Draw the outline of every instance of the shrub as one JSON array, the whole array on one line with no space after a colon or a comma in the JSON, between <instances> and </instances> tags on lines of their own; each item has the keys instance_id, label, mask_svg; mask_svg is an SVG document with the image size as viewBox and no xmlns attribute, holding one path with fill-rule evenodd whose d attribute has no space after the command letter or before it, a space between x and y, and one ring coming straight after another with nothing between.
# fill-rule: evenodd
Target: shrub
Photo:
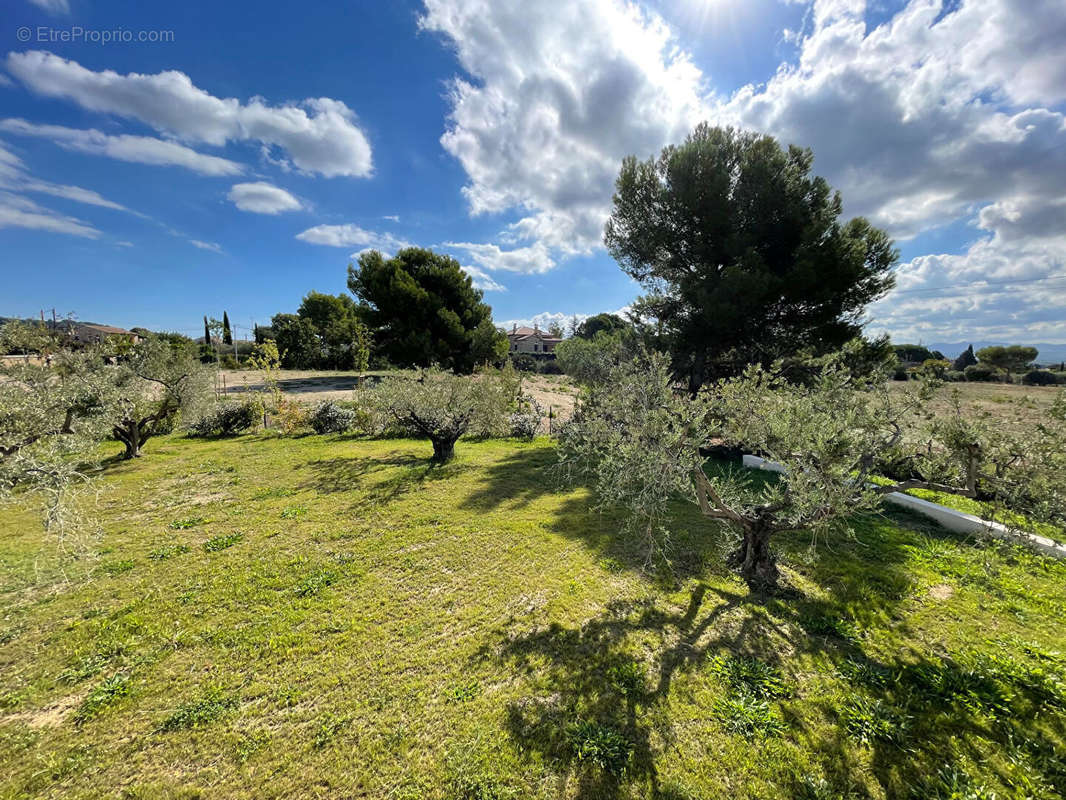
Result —
<instances>
[{"instance_id":1,"label":"shrub","mask_svg":"<svg viewBox=\"0 0 1066 800\"><path fill-rule=\"evenodd\" d=\"M358 389L353 392L350 400L345 402L341 405L352 412L354 416L352 430L371 436L381 436L393 431L399 432L393 420L386 412L375 389Z\"/></svg>"},{"instance_id":2,"label":"shrub","mask_svg":"<svg viewBox=\"0 0 1066 800\"><path fill-rule=\"evenodd\" d=\"M316 434L342 433L351 429L356 421L356 412L340 406L332 400L327 400L318 404L311 412L308 418L309 423Z\"/></svg>"},{"instance_id":3,"label":"shrub","mask_svg":"<svg viewBox=\"0 0 1066 800\"><path fill-rule=\"evenodd\" d=\"M905 381L909 380L910 376L905 366L899 365L894 368L892 376L893 380L898 381Z\"/></svg>"},{"instance_id":4,"label":"shrub","mask_svg":"<svg viewBox=\"0 0 1066 800\"><path fill-rule=\"evenodd\" d=\"M511 355L510 362L514 368L520 371L527 372L537 372L537 359L530 354L522 353Z\"/></svg>"},{"instance_id":5,"label":"shrub","mask_svg":"<svg viewBox=\"0 0 1066 800\"><path fill-rule=\"evenodd\" d=\"M556 359L545 359L540 362L538 371L542 374L555 375L564 374L561 366Z\"/></svg>"},{"instance_id":6,"label":"shrub","mask_svg":"<svg viewBox=\"0 0 1066 800\"><path fill-rule=\"evenodd\" d=\"M511 414L518 410L521 397L521 375L509 362L501 369L486 369L481 371L477 379L477 389L475 410L468 429L470 435L483 438L508 436L512 434Z\"/></svg>"},{"instance_id":7,"label":"shrub","mask_svg":"<svg viewBox=\"0 0 1066 800\"><path fill-rule=\"evenodd\" d=\"M997 372L991 368L980 364L968 366L964 371L964 373L967 381L976 382L986 382L998 380L999 376Z\"/></svg>"},{"instance_id":8,"label":"shrub","mask_svg":"<svg viewBox=\"0 0 1066 800\"><path fill-rule=\"evenodd\" d=\"M967 380L964 371L950 370L944 375L944 379L948 382L963 382Z\"/></svg>"},{"instance_id":9,"label":"shrub","mask_svg":"<svg viewBox=\"0 0 1066 800\"><path fill-rule=\"evenodd\" d=\"M258 422L264 409L258 400L244 400L239 402L223 401L207 411L189 426L189 435L198 437L219 436L230 436L254 427Z\"/></svg>"},{"instance_id":10,"label":"shrub","mask_svg":"<svg viewBox=\"0 0 1066 800\"><path fill-rule=\"evenodd\" d=\"M538 431L544 414L544 410L531 395L521 395L518 400L518 407L510 416L510 435L517 438L532 439Z\"/></svg>"},{"instance_id":11,"label":"shrub","mask_svg":"<svg viewBox=\"0 0 1066 800\"><path fill-rule=\"evenodd\" d=\"M1051 371L1034 369L1026 374L1021 381L1026 385L1045 386L1056 384L1056 376Z\"/></svg>"},{"instance_id":12,"label":"shrub","mask_svg":"<svg viewBox=\"0 0 1066 800\"><path fill-rule=\"evenodd\" d=\"M306 408L299 402L284 396L279 393L276 398L275 407L275 421L278 428L289 436L308 425L308 413Z\"/></svg>"}]
</instances>

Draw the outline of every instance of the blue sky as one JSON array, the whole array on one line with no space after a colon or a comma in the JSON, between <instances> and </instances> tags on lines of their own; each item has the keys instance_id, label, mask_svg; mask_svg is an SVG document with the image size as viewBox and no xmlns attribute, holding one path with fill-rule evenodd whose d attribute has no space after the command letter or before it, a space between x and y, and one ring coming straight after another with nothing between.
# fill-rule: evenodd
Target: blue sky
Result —
<instances>
[{"instance_id":1,"label":"blue sky","mask_svg":"<svg viewBox=\"0 0 1066 800\"><path fill-rule=\"evenodd\" d=\"M895 235L902 252L898 291L870 309L870 330L909 340L1066 341L1066 124L1066 7L1056 0L864 1L858 0L658 0L642 4L589 0L561 3L463 2L312 4L103 3L92 0L10 0L4 20L0 68L0 315L32 315L42 308L114 324L199 332L201 316L227 313L239 327L295 308L307 290L343 292L348 260L368 246L389 252L407 243L448 251L471 272L501 324L559 319L624 308L639 291L602 250L601 233L620 159L631 152L643 158L680 139L700 120L751 127L815 149L815 168L843 192L847 214L865 214Z\"/></svg>"}]
</instances>

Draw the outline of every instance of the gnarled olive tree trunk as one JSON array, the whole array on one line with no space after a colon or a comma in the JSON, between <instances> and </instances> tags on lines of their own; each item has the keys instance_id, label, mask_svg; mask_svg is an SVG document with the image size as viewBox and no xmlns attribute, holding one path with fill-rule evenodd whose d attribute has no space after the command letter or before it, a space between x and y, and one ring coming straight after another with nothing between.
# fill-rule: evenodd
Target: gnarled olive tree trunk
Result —
<instances>
[{"instance_id":1,"label":"gnarled olive tree trunk","mask_svg":"<svg viewBox=\"0 0 1066 800\"><path fill-rule=\"evenodd\" d=\"M754 589L772 589L777 586L779 575L776 559L771 547L770 542L774 529L764 521L759 521L744 523L741 544L729 557L729 564L737 569L742 578Z\"/></svg>"},{"instance_id":2,"label":"gnarled olive tree trunk","mask_svg":"<svg viewBox=\"0 0 1066 800\"><path fill-rule=\"evenodd\" d=\"M457 435L448 434L444 435L431 436L431 440L434 454L432 460L437 463L446 463L454 458L454 447L458 437Z\"/></svg>"}]
</instances>

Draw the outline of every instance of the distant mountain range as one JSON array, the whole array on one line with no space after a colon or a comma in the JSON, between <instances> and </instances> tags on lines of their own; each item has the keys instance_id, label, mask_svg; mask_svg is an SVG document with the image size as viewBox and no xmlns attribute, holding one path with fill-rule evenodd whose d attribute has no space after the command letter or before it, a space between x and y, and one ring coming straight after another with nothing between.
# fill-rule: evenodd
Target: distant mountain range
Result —
<instances>
[{"instance_id":1,"label":"distant mountain range","mask_svg":"<svg viewBox=\"0 0 1066 800\"><path fill-rule=\"evenodd\" d=\"M1037 364L1043 364L1060 363L1066 360L1066 344L1044 343L1024 343L1038 349ZM940 351L947 359L953 360L969 346L972 342L957 342L955 343L932 343L924 344L928 349ZM986 341L972 341L975 352L986 346L1013 344L1019 344L1020 342Z\"/></svg>"}]
</instances>

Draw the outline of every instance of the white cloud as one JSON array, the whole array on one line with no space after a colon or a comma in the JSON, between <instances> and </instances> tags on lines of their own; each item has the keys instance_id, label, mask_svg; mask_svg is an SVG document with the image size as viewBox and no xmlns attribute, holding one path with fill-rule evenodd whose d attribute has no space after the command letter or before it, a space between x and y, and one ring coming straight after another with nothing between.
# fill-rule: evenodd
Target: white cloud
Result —
<instances>
[{"instance_id":1,"label":"white cloud","mask_svg":"<svg viewBox=\"0 0 1066 800\"><path fill-rule=\"evenodd\" d=\"M123 240L121 241L116 241L115 244L116 246L126 248L131 248L135 246L132 242Z\"/></svg>"},{"instance_id":2,"label":"white cloud","mask_svg":"<svg viewBox=\"0 0 1066 800\"><path fill-rule=\"evenodd\" d=\"M523 273L541 273L549 271L555 266L555 262L549 254L548 248L541 242L537 242L530 246L508 250L503 250L497 245L485 243L445 242L440 247L465 251L478 267L485 270L502 270Z\"/></svg>"},{"instance_id":3,"label":"white cloud","mask_svg":"<svg viewBox=\"0 0 1066 800\"><path fill-rule=\"evenodd\" d=\"M180 166L208 176L223 176L241 174L245 169L239 164L224 158L199 153L181 144L156 138L132 135L109 135L94 129L77 129L56 125L39 125L15 118L0 120L0 129L14 134L48 139L63 148L85 153L104 156L127 162L164 166Z\"/></svg>"},{"instance_id":4,"label":"white cloud","mask_svg":"<svg viewBox=\"0 0 1066 800\"><path fill-rule=\"evenodd\" d=\"M274 215L286 211L297 210L303 207L298 199L285 190L266 182L237 183L232 187L227 196L229 200L235 204L238 209L255 213Z\"/></svg>"},{"instance_id":5,"label":"white cloud","mask_svg":"<svg viewBox=\"0 0 1066 800\"><path fill-rule=\"evenodd\" d=\"M52 14L70 14L69 0L29 0L32 4Z\"/></svg>"},{"instance_id":6,"label":"white cloud","mask_svg":"<svg viewBox=\"0 0 1066 800\"><path fill-rule=\"evenodd\" d=\"M526 326L531 327L535 325L542 330L546 330L553 324L559 324L568 335L572 323L580 324L589 318L599 313L611 313L626 319L631 306L624 306L618 309L607 311L600 311L589 313L572 313L544 311L527 318L510 319L497 323L499 326L509 329L515 326Z\"/></svg>"},{"instance_id":7,"label":"white cloud","mask_svg":"<svg viewBox=\"0 0 1066 800\"><path fill-rule=\"evenodd\" d=\"M383 215L382 218L383 219L398 223L400 219L399 215Z\"/></svg>"},{"instance_id":8,"label":"white cloud","mask_svg":"<svg viewBox=\"0 0 1066 800\"><path fill-rule=\"evenodd\" d=\"M297 234L295 238L309 243L337 247L359 247L365 250L377 250L388 253L393 253L397 250L412 246L410 242L392 234L366 230L355 224L344 224L342 225L318 225Z\"/></svg>"},{"instance_id":9,"label":"white cloud","mask_svg":"<svg viewBox=\"0 0 1066 800\"><path fill-rule=\"evenodd\" d=\"M473 266L462 265L462 269L471 277L474 286L485 291L491 291L502 292L507 291L505 286L499 283L491 276L483 270Z\"/></svg>"},{"instance_id":10,"label":"white cloud","mask_svg":"<svg viewBox=\"0 0 1066 800\"><path fill-rule=\"evenodd\" d=\"M343 102L328 98L309 98L298 104L271 106L257 96L244 103L235 98L219 98L195 86L186 74L172 70L149 75L136 73L122 75L110 70L94 71L43 50L8 54L7 70L35 93L70 100L87 109L139 120L159 131L186 141L222 146L229 141L257 141L267 148L277 147L296 170L328 176L368 177L372 171L371 147L365 135L356 123L354 114Z\"/></svg>"},{"instance_id":11,"label":"white cloud","mask_svg":"<svg viewBox=\"0 0 1066 800\"><path fill-rule=\"evenodd\" d=\"M224 251L218 243L207 242L195 239L189 239L188 241L197 248L220 254Z\"/></svg>"},{"instance_id":12,"label":"white cloud","mask_svg":"<svg viewBox=\"0 0 1066 800\"><path fill-rule=\"evenodd\" d=\"M36 180L31 180L21 185L23 191L47 194L94 206L130 212L129 209L115 202L108 200L95 191L76 186L55 184Z\"/></svg>"},{"instance_id":13,"label":"white cloud","mask_svg":"<svg viewBox=\"0 0 1066 800\"><path fill-rule=\"evenodd\" d=\"M96 239L101 236L101 232L90 224L76 218L60 214L50 209L41 206L29 199L0 189L0 228L11 227L26 228Z\"/></svg>"},{"instance_id":14,"label":"white cloud","mask_svg":"<svg viewBox=\"0 0 1066 800\"><path fill-rule=\"evenodd\" d=\"M460 161L469 179L463 190L473 214L519 209L527 214L510 228L510 241L534 240L565 254L584 253L599 247L613 185L622 158L632 152L646 158L668 142L680 140L705 113L703 78L660 17L614 0L594 0L535 6L519 2L427 0L421 27L448 36L463 67L478 83L456 78L450 86L451 111L442 146Z\"/></svg>"},{"instance_id":15,"label":"white cloud","mask_svg":"<svg viewBox=\"0 0 1066 800\"><path fill-rule=\"evenodd\" d=\"M120 211L144 217L139 213L106 198L93 190L78 186L57 184L37 179L30 174L21 160L0 142L0 227L21 227L98 239L101 232L88 223L73 217L67 216L38 204L24 195L28 193L44 194L88 205Z\"/></svg>"}]
</instances>

